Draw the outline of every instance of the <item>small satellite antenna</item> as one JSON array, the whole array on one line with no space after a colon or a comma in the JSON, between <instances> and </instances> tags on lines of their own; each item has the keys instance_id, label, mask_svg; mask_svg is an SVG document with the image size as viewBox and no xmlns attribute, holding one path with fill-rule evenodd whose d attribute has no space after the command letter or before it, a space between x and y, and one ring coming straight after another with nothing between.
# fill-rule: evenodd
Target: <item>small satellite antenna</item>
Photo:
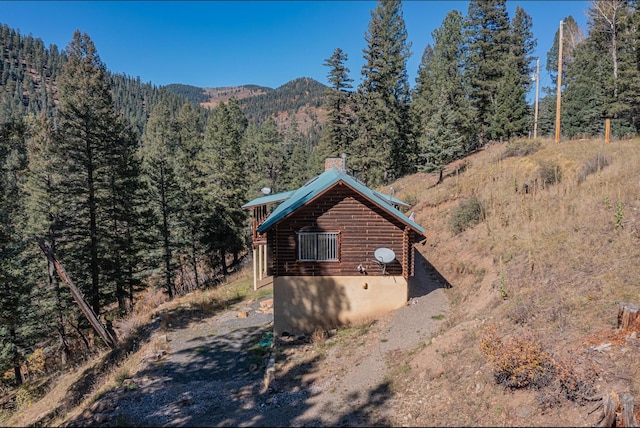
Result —
<instances>
[{"instance_id":1,"label":"small satellite antenna","mask_svg":"<svg viewBox=\"0 0 640 428\"><path fill-rule=\"evenodd\" d=\"M261 190L261 192L265 195L267 195L271 193L271 188L267 187L263 187Z\"/></svg>"},{"instance_id":2,"label":"small satellite antenna","mask_svg":"<svg viewBox=\"0 0 640 428\"><path fill-rule=\"evenodd\" d=\"M382 271L383 275L386 274L386 264L391 263L395 259L395 255L394 251L390 249L385 247L381 247L374 251L374 258L381 264L383 269Z\"/></svg>"}]
</instances>

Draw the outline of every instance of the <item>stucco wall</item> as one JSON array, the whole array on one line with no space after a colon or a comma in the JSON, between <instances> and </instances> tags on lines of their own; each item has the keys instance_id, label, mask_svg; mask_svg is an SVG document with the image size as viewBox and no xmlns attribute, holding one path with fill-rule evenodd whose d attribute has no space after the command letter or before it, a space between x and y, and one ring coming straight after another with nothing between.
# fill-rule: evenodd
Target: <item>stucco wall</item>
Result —
<instances>
[{"instance_id":1,"label":"stucco wall","mask_svg":"<svg viewBox=\"0 0 640 428\"><path fill-rule=\"evenodd\" d=\"M309 333L320 327L331 328L341 325L371 319L389 311L397 309L406 304L408 296L408 283L402 276L364 276L321 277L315 276L279 277L274 278L274 331L277 336L285 332L292 334Z\"/></svg>"}]
</instances>

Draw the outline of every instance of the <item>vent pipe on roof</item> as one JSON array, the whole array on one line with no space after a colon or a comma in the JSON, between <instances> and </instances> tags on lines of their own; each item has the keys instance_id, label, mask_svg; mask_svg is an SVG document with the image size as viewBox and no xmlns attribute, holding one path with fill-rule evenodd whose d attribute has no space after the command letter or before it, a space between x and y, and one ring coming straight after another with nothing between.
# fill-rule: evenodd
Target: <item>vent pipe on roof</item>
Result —
<instances>
[{"instance_id":1,"label":"vent pipe on roof","mask_svg":"<svg viewBox=\"0 0 640 428\"><path fill-rule=\"evenodd\" d=\"M342 171L345 172L346 172L346 153L342 153L341 155L342 161Z\"/></svg>"}]
</instances>

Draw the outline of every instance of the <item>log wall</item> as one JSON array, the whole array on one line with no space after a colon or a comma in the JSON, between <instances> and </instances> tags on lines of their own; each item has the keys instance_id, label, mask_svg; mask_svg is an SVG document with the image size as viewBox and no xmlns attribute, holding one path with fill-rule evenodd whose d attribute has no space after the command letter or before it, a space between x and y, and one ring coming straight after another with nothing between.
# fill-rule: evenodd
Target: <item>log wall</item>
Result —
<instances>
[{"instance_id":1,"label":"log wall","mask_svg":"<svg viewBox=\"0 0 640 428\"><path fill-rule=\"evenodd\" d=\"M413 273L413 263L410 248L415 238L413 230L405 229L405 225L345 185L338 184L328 192L298 209L267 233L271 250L270 259L270 275L279 276L318 276L383 275L382 266L374 259L374 251L382 246L394 250L396 258L392 263L386 264L385 274L407 277ZM339 232L339 261L303 262L297 261L297 232ZM358 271L359 264L365 268L366 275Z\"/></svg>"}]
</instances>

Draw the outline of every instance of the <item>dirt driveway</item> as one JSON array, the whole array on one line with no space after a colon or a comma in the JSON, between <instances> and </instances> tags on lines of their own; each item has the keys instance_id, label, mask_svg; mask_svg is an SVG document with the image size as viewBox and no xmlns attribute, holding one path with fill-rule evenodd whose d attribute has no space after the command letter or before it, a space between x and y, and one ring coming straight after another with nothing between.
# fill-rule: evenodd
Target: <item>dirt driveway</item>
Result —
<instances>
[{"instance_id":1,"label":"dirt driveway","mask_svg":"<svg viewBox=\"0 0 640 428\"><path fill-rule=\"evenodd\" d=\"M270 296L249 305L233 309L216 316L199 320L188 319L168 326L166 335L154 339L160 345L144 359L136 373L123 381L121 388L107 392L88 409L65 425L72 426L326 426L344 425L355 426L391 425L394 418L392 396L385 375L393 360L394 352L410 349L435 334L448 307L443 282L423 258L416 265L417 274L410 288L411 298L408 305L375 322L358 342L331 349L320 357L309 343L277 350L276 376L266 393L264 388L266 348L271 339L273 315L266 307Z\"/></svg>"}]
</instances>

